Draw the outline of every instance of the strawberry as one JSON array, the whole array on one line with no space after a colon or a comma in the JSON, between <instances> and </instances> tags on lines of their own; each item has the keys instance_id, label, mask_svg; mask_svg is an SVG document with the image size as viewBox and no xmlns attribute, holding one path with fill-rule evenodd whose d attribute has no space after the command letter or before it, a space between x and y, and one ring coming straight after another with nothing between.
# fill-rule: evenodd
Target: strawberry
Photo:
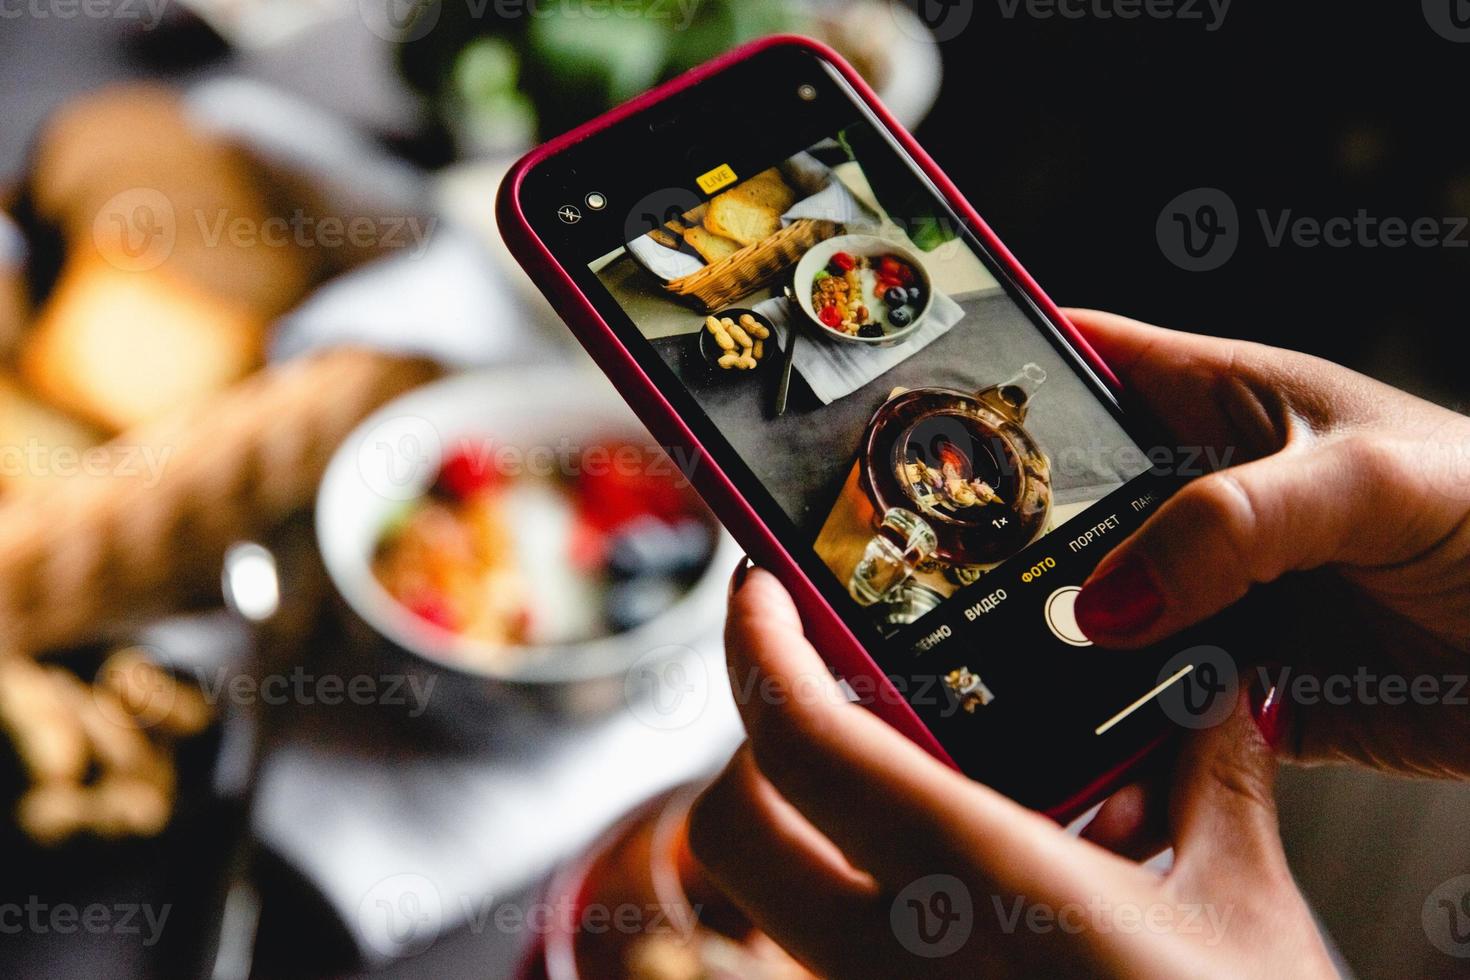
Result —
<instances>
[{"instance_id":1,"label":"strawberry","mask_svg":"<svg viewBox=\"0 0 1470 980\"><path fill-rule=\"evenodd\" d=\"M457 448L442 461L432 489L435 495L452 500L464 500L480 492L493 488L499 484L501 477L493 463L488 442L480 445L465 444Z\"/></svg>"},{"instance_id":2,"label":"strawberry","mask_svg":"<svg viewBox=\"0 0 1470 980\"><path fill-rule=\"evenodd\" d=\"M636 447L636 453L627 452L620 446L610 446L608 457L612 463L591 470L584 468L577 478L577 496L581 517L595 528L612 532L636 517L651 515L671 523L691 511L690 494L673 481L680 478L677 470L666 460L659 460L660 465L654 470L655 459L646 448Z\"/></svg>"},{"instance_id":3,"label":"strawberry","mask_svg":"<svg viewBox=\"0 0 1470 980\"><path fill-rule=\"evenodd\" d=\"M576 568L582 570L598 570L603 566L606 560L609 545L607 532L580 516L573 525L568 546L570 563Z\"/></svg>"},{"instance_id":4,"label":"strawberry","mask_svg":"<svg viewBox=\"0 0 1470 980\"><path fill-rule=\"evenodd\" d=\"M425 621L448 631L458 631L456 617L446 601L438 596L424 594L408 605L412 613Z\"/></svg>"}]
</instances>

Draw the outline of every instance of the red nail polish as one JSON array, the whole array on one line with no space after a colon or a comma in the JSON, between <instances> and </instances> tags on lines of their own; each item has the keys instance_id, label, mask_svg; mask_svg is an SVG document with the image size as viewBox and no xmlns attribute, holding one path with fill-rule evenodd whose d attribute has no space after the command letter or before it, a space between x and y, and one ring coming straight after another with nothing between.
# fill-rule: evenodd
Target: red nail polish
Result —
<instances>
[{"instance_id":1,"label":"red nail polish","mask_svg":"<svg viewBox=\"0 0 1470 980\"><path fill-rule=\"evenodd\" d=\"M728 595L733 596L743 586L752 565L748 557L742 556L733 573L729 584Z\"/></svg>"},{"instance_id":2,"label":"red nail polish","mask_svg":"<svg viewBox=\"0 0 1470 980\"><path fill-rule=\"evenodd\" d=\"M1140 632L1155 622L1163 611L1164 598L1148 570L1141 562L1124 558L1115 564L1100 577L1086 583L1075 601L1074 612L1078 624L1084 633L1093 638L1124 637Z\"/></svg>"},{"instance_id":3,"label":"red nail polish","mask_svg":"<svg viewBox=\"0 0 1470 980\"><path fill-rule=\"evenodd\" d=\"M1279 750L1287 732L1287 714L1285 693L1277 685L1264 682L1259 676L1251 681L1249 705L1252 717L1263 738L1273 751Z\"/></svg>"}]
</instances>

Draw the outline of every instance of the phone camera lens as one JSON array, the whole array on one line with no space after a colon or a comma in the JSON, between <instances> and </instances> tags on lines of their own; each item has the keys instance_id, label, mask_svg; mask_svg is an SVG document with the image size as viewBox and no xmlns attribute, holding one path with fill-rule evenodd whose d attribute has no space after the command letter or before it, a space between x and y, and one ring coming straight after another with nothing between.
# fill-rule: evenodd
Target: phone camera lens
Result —
<instances>
[{"instance_id":1,"label":"phone camera lens","mask_svg":"<svg viewBox=\"0 0 1470 980\"><path fill-rule=\"evenodd\" d=\"M817 98L818 94L816 87L810 84L803 84L798 87L797 92L799 98L804 101L809 102L813 101Z\"/></svg>"}]
</instances>

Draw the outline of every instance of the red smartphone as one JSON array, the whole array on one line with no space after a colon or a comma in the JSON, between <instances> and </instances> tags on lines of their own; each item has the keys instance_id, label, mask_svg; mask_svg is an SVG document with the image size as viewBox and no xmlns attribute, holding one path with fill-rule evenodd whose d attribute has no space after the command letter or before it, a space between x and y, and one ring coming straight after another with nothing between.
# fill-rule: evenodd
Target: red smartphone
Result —
<instances>
[{"instance_id":1,"label":"red smartphone","mask_svg":"<svg viewBox=\"0 0 1470 980\"><path fill-rule=\"evenodd\" d=\"M1118 785L1177 728L1202 651L1188 637L1160 649L1126 653L1094 650L1072 616L1072 602L1092 568L1189 474L1158 462L1151 423L1124 411L1111 373L852 68L826 47L804 38L780 37L745 46L537 149L515 165L500 189L497 220L510 249L755 562L775 573L793 594L813 644L864 703L944 762L1059 820L1077 814Z\"/></svg>"}]
</instances>

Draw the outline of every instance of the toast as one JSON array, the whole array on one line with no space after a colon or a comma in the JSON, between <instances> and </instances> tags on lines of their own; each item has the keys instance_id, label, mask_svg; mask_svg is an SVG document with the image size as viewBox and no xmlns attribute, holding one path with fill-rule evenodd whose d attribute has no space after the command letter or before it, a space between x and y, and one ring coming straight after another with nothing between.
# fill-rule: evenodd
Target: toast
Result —
<instances>
[{"instance_id":1,"label":"toast","mask_svg":"<svg viewBox=\"0 0 1470 980\"><path fill-rule=\"evenodd\" d=\"M768 169L710 200L704 223L710 232L746 245L762 241L781 229L780 217L795 201L795 194L785 183L776 170Z\"/></svg>"},{"instance_id":2,"label":"toast","mask_svg":"<svg viewBox=\"0 0 1470 980\"><path fill-rule=\"evenodd\" d=\"M52 408L38 402L8 376L0 373L0 497L8 489L13 489L51 476L60 475L80 457L80 450L97 443L96 434Z\"/></svg>"},{"instance_id":3,"label":"toast","mask_svg":"<svg viewBox=\"0 0 1470 980\"><path fill-rule=\"evenodd\" d=\"M707 203L701 204L682 215L671 219L649 233L649 237L666 248L679 249L683 243L684 233L691 228L702 227L702 222L707 209Z\"/></svg>"},{"instance_id":4,"label":"toast","mask_svg":"<svg viewBox=\"0 0 1470 980\"><path fill-rule=\"evenodd\" d=\"M160 273L124 272L95 257L70 263L21 348L19 368L32 389L58 407L111 433L151 419L194 398L218 391L259 365L267 325L249 308L212 296L187 282Z\"/></svg>"},{"instance_id":5,"label":"toast","mask_svg":"<svg viewBox=\"0 0 1470 980\"><path fill-rule=\"evenodd\" d=\"M705 228L716 235L735 240L742 245L754 244L765 239L780 229L780 213L773 208L752 203L744 199L729 195L721 195L711 201L705 220Z\"/></svg>"},{"instance_id":6,"label":"toast","mask_svg":"<svg viewBox=\"0 0 1470 980\"><path fill-rule=\"evenodd\" d=\"M761 206L773 208L780 214L790 209L797 199L797 193L790 188L776 168L770 168L755 175L733 188L727 193Z\"/></svg>"},{"instance_id":7,"label":"toast","mask_svg":"<svg viewBox=\"0 0 1470 980\"><path fill-rule=\"evenodd\" d=\"M182 98L165 87L146 84L109 87L71 102L54 114L40 130L32 153L30 187L38 216L62 230L69 251L93 250L120 268L142 270L157 268L201 290L228 297L270 319L295 306L324 272L323 264L346 248L301 247L295 226L285 225L285 239L269 245L267 231L299 215L316 216L320 208L281 187L267 168L241 146L203 128L191 119ZM328 212L346 223L350 215Z\"/></svg>"},{"instance_id":8,"label":"toast","mask_svg":"<svg viewBox=\"0 0 1470 980\"><path fill-rule=\"evenodd\" d=\"M19 269L5 266L0 256L0 365L6 364L20 343L29 313L26 291Z\"/></svg>"},{"instance_id":9,"label":"toast","mask_svg":"<svg viewBox=\"0 0 1470 980\"><path fill-rule=\"evenodd\" d=\"M694 227L683 232L683 240L700 254L708 263L712 264L730 256L744 247L741 243L714 233L703 227Z\"/></svg>"}]
</instances>

